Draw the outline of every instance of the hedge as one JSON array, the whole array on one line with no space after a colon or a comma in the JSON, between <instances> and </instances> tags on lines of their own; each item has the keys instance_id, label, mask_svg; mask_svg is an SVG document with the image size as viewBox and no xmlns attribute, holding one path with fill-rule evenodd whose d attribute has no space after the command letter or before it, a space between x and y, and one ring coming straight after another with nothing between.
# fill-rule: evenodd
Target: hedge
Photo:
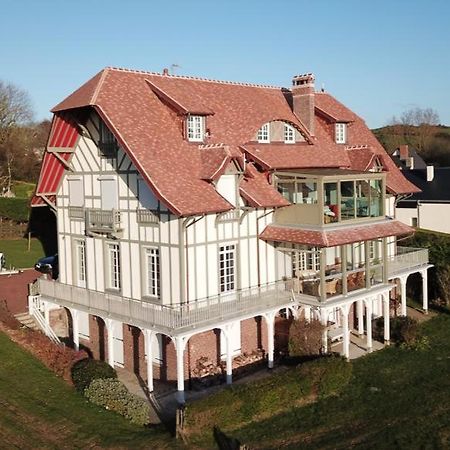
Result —
<instances>
[{"instance_id":1,"label":"hedge","mask_svg":"<svg viewBox=\"0 0 450 450\"><path fill-rule=\"evenodd\" d=\"M0 197L0 217L6 218L20 222L27 222L29 219L29 200L25 198L10 198Z\"/></svg>"},{"instance_id":2,"label":"hedge","mask_svg":"<svg viewBox=\"0 0 450 450\"><path fill-rule=\"evenodd\" d=\"M145 400L130 393L124 385L117 379L110 378L108 379L96 379L91 382L89 386L85 389L84 394L89 401L104 408L115 412L125 417L135 424L141 425L145 425L149 423L150 408L148 403Z\"/></svg>"},{"instance_id":3,"label":"hedge","mask_svg":"<svg viewBox=\"0 0 450 450\"><path fill-rule=\"evenodd\" d=\"M78 391L83 392L90 385L93 380L100 379L113 379L117 378L117 372L109 365L103 361L86 358L76 363L72 368L72 381Z\"/></svg>"}]
</instances>

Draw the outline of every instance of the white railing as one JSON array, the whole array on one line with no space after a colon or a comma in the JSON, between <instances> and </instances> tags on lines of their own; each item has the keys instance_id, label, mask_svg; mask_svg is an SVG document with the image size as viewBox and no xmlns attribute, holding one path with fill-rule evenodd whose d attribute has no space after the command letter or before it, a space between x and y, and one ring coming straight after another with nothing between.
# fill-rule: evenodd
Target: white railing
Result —
<instances>
[{"instance_id":1,"label":"white railing","mask_svg":"<svg viewBox=\"0 0 450 450\"><path fill-rule=\"evenodd\" d=\"M68 211L69 218L74 219L81 219L81 220L85 219L85 211L84 207L76 206L69 206Z\"/></svg>"},{"instance_id":2,"label":"white railing","mask_svg":"<svg viewBox=\"0 0 450 450\"><path fill-rule=\"evenodd\" d=\"M58 345L62 345L62 344L59 338L48 323L45 318L45 306L40 296L36 295L29 295L28 299L28 303L29 313L36 321L38 325L48 338Z\"/></svg>"},{"instance_id":3,"label":"white railing","mask_svg":"<svg viewBox=\"0 0 450 450\"><path fill-rule=\"evenodd\" d=\"M238 221L240 218L240 209L235 209L222 213L220 213L217 217L217 222L221 223L223 222L227 222Z\"/></svg>"},{"instance_id":4,"label":"white railing","mask_svg":"<svg viewBox=\"0 0 450 450\"><path fill-rule=\"evenodd\" d=\"M429 261L428 253L428 249L424 249L404 247L397 247L396 252L398 254L387 257L388 272L388 276L391 277L404 271L427 265Z\"/></svg>"},{"instance_id":5,"label":"white railing","mask_svg":"<svg viewBox=\"0 0 450 450\"><path fill-rule=\"evenodd\" d=\"M156 326L166 330L173 331L188 327L194 327L207 324L215 321L242 316L244 314L261 313L267 310L288 304L293 301L291 292L286 289L285 282L272 283L258 288L252 288L193 302L188 304L167 306L155 304L123 297L118 295L90 290L40 278L36 281L40 295L46 300L70 307L77 307L83 310L102 316L114 317L126 323L135 324L147 327Z\"/></svg>"},{"instance_id":6,"label":"white railing","mask_svg":"<svg viewBox=\"0 0 450 450\"><path fill-rule=\"evenodd\" d=\"M121 220L121 216L120 211L114 210L106 210L94 208L89 208L91 209L86 209L86 230L89 231L110 232L114 232L119 231Z\"/></svg>"},{"instance_id":7,"label":"white railing","mask_svg":"<svg viewBox=\"0 0 450 450\"><path fill-rule=\"evenodd\" d=\"M159 224L160 220L159 216L158 211L151 210L145 209L139 209L139 207L136 211L137 215L136 218L138 223L145 224Z\"/></svg>"}]
</instances>

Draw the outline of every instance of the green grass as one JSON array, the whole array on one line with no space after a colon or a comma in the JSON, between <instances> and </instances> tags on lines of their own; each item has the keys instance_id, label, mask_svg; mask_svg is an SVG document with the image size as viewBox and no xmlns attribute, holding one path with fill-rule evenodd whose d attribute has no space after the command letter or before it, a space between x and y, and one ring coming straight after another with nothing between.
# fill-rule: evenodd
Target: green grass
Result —
<instances>
[{"instance_id":1,"label":"green grass","mask_svg":"<svg viewBox=\"0 0 450 450\"><path fill-rule=\"evenodd\" d=\"M14 181L13 184L12 190L18 198L27 198L27 199L31 197L33 193L35 188L35 184L21 181Z\"/></svg>"},{"instance_id":2,"label":"green grass","mask_svg":"<svg viewBox=\"0 0 450 450\"><path fill-rule=\"evenodd\" d=\"M417 351L391 347L352 362L353 368L353 378L337 397L324 398L314 403L302 406L296 406L267 418L229 427L222 419L217 422L228 434L253 448L321 449L325 448L392 449L438 449L450 448L450 313L438 315L423 325L423 329L431 344L430 349ZM256 401L263 394L256 389L247 395L247 401ZM203 430L203 435L197 442L208 442L212 430ZM209 413L205 405L204 416Z\"/></svg>"},{"instance_id":3,"label":"green grass","mask_svg":"<svg viewBox=\"0 0 450 450\"><path fill-rule=\"evenodd\" d=\"M14 448L31 449L35 448L56 449L115 448L138 448L171 449L176 447L176 441L160 426L146 428L135 426L122 417L88 403L82 396L42 365L39 361L10 341L5 334L0 333L0 448Z\"/></svg>"},{"instance_id":4,"label":"green grass","mask_svg":"<svg viewBox=\"0 0 450 450\"><path fill-rule=\"evenodd\" d=\"M29 252L28 249L28 239L16 239L14 240L0 240L0 252L4 253L6 257L6 268L12 267L19 268L29 268L33 267L36 261L45 255L40 241L36 239L31 239L31 247Z\"/></svg>"}]
</instances>

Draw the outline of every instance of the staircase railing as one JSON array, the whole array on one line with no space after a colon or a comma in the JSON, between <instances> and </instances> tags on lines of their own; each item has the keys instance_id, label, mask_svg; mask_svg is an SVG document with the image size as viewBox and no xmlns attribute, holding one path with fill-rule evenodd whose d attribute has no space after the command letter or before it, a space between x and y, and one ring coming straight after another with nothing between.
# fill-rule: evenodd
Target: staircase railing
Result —
<instances>
[{"instance_id":1,"label":"staircase railing","mask_svg":"<svg viewBox=\"0 0 450 450\"><path fill-rule=\"evenodd\" d=\"M61 341L54 331L48 323L45 317L45 306L42 301L39 295L29 295L28 300L29 314L34 318L37 323L39 327L50 340L59 345L63 345Z\"/></svg>"}]
</instances>

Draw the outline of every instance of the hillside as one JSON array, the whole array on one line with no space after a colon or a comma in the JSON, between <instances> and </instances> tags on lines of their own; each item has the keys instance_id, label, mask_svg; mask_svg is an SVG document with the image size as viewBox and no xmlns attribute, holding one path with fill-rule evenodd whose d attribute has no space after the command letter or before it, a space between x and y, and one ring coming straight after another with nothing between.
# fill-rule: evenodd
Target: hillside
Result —
<instances>
[{"instance_id":1,"label":"hillside","mask_svg":"<svg viewBox=\"0 0 450 450\"><path fill-rule=\"evenodd\" d=\"M416 149L426 162L433 163L438 166L445 167L450 166L450 127L442 125L434 126L416 126L396 124L371 130L390 155L400 145L407 144Z\"/></svg>"}]
</instances>

